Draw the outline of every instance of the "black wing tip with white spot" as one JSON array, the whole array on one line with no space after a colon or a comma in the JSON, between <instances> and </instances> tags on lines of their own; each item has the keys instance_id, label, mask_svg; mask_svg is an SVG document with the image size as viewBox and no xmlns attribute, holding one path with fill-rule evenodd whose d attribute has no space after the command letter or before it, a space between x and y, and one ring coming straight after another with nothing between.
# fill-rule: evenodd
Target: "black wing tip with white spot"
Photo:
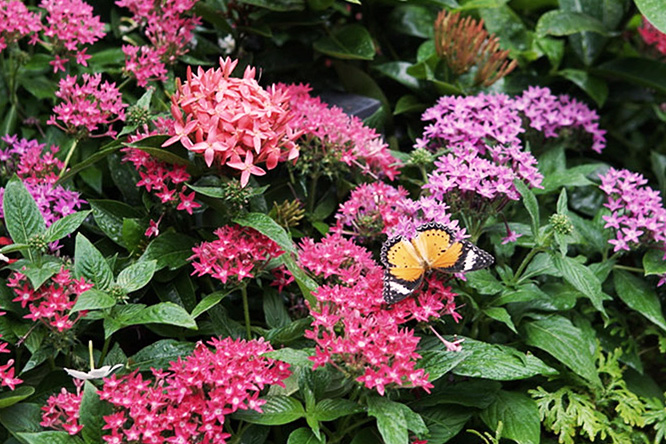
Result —
<instances>
[{"instance_id":1,"label":"black wing tip with white spot","mask_svg":"<svg viewBox=\"0 0 666 444\"><path fill-rule=\"evenodd\" d=\"M393 304L402 301L414 293L421 285L423 281L423 275L418 279L414 281L408 281L397 278L391 274L389 270L384 270L382 295L384 300L387 304Z\"/></svg>"}]
</instances>

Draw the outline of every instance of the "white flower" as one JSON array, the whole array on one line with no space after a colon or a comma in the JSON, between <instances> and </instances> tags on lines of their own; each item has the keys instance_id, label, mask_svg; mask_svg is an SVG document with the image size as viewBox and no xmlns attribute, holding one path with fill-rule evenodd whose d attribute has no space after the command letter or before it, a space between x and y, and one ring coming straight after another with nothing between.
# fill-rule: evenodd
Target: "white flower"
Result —
<instances>
[{"instance_id":1,"label":"white flower","mask_svg":"<svg viewBox=\"0 0 666 444\"><path fill-rule=\"evenodd\" d=\"M107 365L97 369L93 369L86 373L86 372L79 371L65 368L64 369L69 375L75 378L85 380L95 379L99 379L108 376L116 370L124 366L124 364L117 364L112 367Z\"/></svg>"},{"instance_id":2,"label":"white flower","mask_svg":"<svg viewBox=\"0 0 666 444\"><path fill-rule=\"evenodd\" d=\"M228 55L232 53L235 49L236 45L236 43L232 35L230 34L229 34L223 38L218 38L218 43L219 47L223 50L224 55Z\"/></svg>"}]
</instances>

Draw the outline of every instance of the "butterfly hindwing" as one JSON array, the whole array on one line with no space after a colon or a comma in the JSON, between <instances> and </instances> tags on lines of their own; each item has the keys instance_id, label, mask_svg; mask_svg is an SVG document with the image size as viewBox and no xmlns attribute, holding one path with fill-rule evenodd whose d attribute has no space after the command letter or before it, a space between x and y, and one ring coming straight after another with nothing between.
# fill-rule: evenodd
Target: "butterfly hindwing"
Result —
<instances>
[{"instance_id":1,"label":"butterfly hindwing","mask_svg":"<svg viewBox=\"0 0 666 444\"><path fill-rule=\"evenodd\" d=\"M388 240L383 246L381 252L381 260L386 268L384 275L383 298L389 303L395 303L407 297L417 288L421 285L425 270L422 260L411 242L401 237L395 237Z\"/></svg>"}]
</instances>

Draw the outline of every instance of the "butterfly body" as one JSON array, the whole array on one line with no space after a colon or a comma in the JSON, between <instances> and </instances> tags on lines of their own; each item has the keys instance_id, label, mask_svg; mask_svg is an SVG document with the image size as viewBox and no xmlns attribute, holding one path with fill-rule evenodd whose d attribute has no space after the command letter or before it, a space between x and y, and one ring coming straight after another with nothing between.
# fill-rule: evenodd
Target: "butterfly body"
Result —
<instances>
[{"instance_id":1,"label":"butterfly body","mask_svg":"<svg viewBox=\"0 0 666 444\"><path fill-rule=\"evenodd\" d=\"M390 304L398 302L413 293L421 284L427 271L434 270L451 273L471 271L486 267L492 264L494 260L491 255L470 242L464 240L456 241L451 231L443 225L435 223L430 223L418 227L416 236L410 239L399 236L388 239L381 249L381 260L385 267L383 295L386 302Z\"/></svg>"}]
</instances>

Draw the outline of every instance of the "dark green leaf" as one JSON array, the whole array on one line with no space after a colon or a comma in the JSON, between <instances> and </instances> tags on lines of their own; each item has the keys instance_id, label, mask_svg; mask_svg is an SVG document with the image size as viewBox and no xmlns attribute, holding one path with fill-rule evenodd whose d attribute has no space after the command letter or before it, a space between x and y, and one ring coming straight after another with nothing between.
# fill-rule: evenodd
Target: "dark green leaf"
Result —
<instances>
[{"instance_id":1,"label":"dark green leaf","mask_svg":"<svg viewBox=\"0 0 666 444\"><path fill-rule=\"evenodd\" d=\"M545 13L539 18L535 29L538 34L543 35L565 36L586 31L593 32L606 36L610 34L602 22L595 18L581 12L558 10L553 10Z\"/></svg>"},{"instance_id":2,"label":"dark green leaf","mask_svg":"<svg viewBox=\"0 0 666 444\"><path fill-rule=\"evenodd\" d=\"M46 100L54 98L54 93L58 90L58 86L54 81L50 80L45 76L27 76L19 75L18 80L19 84L27 90L31 95L40 100Z\"/></svg>"},{"instance_id":3,"label":"dark green leaf","mask_svg":"<svg viewBox=\"0 0 666 444\"><path fill-rule=\"evenodd\" d=\"M642 15L646 17L650 23L663 33L666 33L666 12L664 8L664 3L660 0L635 0L635 3Z\"/></svg>"},{"instance_id":4,"label":"dark green leaf","mask_svg":"<svg viewBox=\"0 0 666 444\"><path fill-rule=\"evenodd\" d=\"M50 243L63 238L78 229L85 219L91 212L90 210L86 211L82 211L71 214L57 220L50 226L46 229L45 236L45 242Z\"/></svg>"},{"instance_id":5,"label":"dark green leaf","mask_svg":"<svg viewBox=\"0 0 666 444\"><path fill-rule=\"evenodd\" d=\"M41 404L21 402L0 410L0 424L8 431L13 434L20 432L36 432L44 429L40 425L42 415Z\"/></svg>"},{"instance_id":6,"label":"dark green leaf","mask_svg":"<svg viewBox=\"0 0 666 444\"><path fill-rule=\"evenodd\" d=\"M308 367L312 366L313 361L308 358L314 354L312 349L305 350L299 349L293 349L288 347L285 347L269 352L264 355L277 360L283 361L293 366Z\"/></svg>"},{"instance_id":7,"label":"dark green leaf","mask_svg":"<svg viewBox=\"0 0 666 444\"><path fill-rule=\"evenodd\" d=\"M102 290L108 289L113 281L113 274L108 264L101 253L93 245L87 238L78 232L76 239L74 265L74 272L76 276L82 276L95 284L95 289Z\"/></svg>"},{"instance_id":8,"label":"dark green leaf","mask_svg":"<svg viewBox=\"0 0 666 444\"><path fill-rule=\"evenodd\" d=\"M316 404L313 413L314 418L318 421L332 421L344 416L345 416L361 412L365 409L355 402L345 399L338 398L334 399L325 399Z\"/></svg>"},{"instance_id":9,"label":"dark green leaf","mask_svg":"<svg viewBox=\"0 0 666 444\"><path fill-rule=\"evenodd\" d=\"M139 290L149 283L153 276L156 270L156 260L145 260L143 261L138 261L124 269L118 274L116 282L125 292L130 293Z\"/></svg>"},{"instance_id":10,"label":"dark green leaf","mask_svg":"<svg viewBox=\"0 0 666 444\"><path fill-rule=\"evenodd\" d=\"M482 312L487 316L498 321L503 323L513 331L517 333L515 326L512 320L510 315L507 310L501 307L490 307L482 309Z\"/></svg>"},{"instance_id":11,"label":"dark green leaf","mask_svg":"<svg viewBox=\"0 0 666 444\"><path fill-rule=\"evenodd\" d=\"M475 377L496 380L516 380L525 379L537 375L553 375L558 373L532 354L526 354L508 346L487 343L465 338L462 344L463 351L469 355L457 366L453 369L452 373L463 376Z\"/></svg>"},{"instance_id":12,"label":"dark green leaf","mask_svg":"<svg viewBox=\"0 0 666 444\"><path fill-rule=\"evenodd\" d=\"M103 442L102 436L106 434L106 430L101 429L106 423L103 417L113 413L112 406L107 402L101 400L97 392L97 388L89 381L85 381L85 385L80 407L80 415L79 422L83 427L81 434L87 444L95 444Z\"/></svg>"},{"instance_id":13,"label":"dark green leaf","mask_svg":"<svg viewBox=\"0 0 666 444\"><path fill-rule=\"evenodd\" d=\"M266 324L271 328L278 328L286 326L292 322L284 302L281 296L276 291L265 291L263 297L263 308Z\"/></svg>"},{"instance_id":14,"label":"dark green leaf","mask_svg":"<svg viewBox=\"0 0 666 444\"><path fill-rule=\"evenodd\" d=\"M606 77L620 79L642 86L653 89L662 94L666 94L666 65L658 61L644 58L628 58L615 58L598 66L591 71L594 73Z\"/></svg>"},{"instance_id":15,"label":"dark green leaf","mask_svg":"<svg viewBox=\"0 0 666 444\"><path fill-rule=\"evenodd\" d=\"M535 190L536 194L548 194L563 187L581 187L591 185L594 183L586 177L599 169L600 164L588 164L551 172L545 175L544 180L542 183L543 189L539 189Z\"/></svg>"},{"instance_id":16,"label":"dark green leaf","mask_svg":"<svg viewBox=\"0 0 666 444\"><path fill-rule=\"evenodd\" d=\"M20 260L10 266L12 268L19 271L29 279L33 289L38 289L47 280L60 271L63 266L62 259L51 256L44 256L41 262L33 262Z\"/></svg>"},{"instance_id":17,"label":"dark green leaf","mask_svg":"<svg viewBox=\"0 0 666 444\"><path fill-rule=\"evenodd\" d=\"M502 291L504 287L492 274L489 270L484 269L466 275L468 284L482 295L493 295Z\"/></svg>"},{"instance_id":18,"label":"dark green leaf","mask_svg":"<svg viewBox=\"0 0 666 444\"><path fill-rule=\"evenodd\" d=\"M431 394L427 397L422 398L418 400L418 408L452 404L469 407L484 409L494 402L495 394L500 391L502 384L496 381L492 381L479 379L468 379L453 383L441 384L437 384L435 388L431 389Z\"/></svg>"},{"instance_id":19,"label":"dark green leaf","mask_svg":"<svg viewBox=\"0 0 666 444\"><path fill-rule=\"evenodd\" d=\"M644 255L642 261L645 276L652 275L661 275L666 273L666 260L664 260L664 252L660 250L654 249L649 249Z\"/></svg>"},{"instance_id":20,"label":"dark green leaf","mask_svg":"<svg viewBox=\"0 0 666 444\"><path fill-rule=\"evenodd\" d=\"M191 318L195 319L216 305L224 298L230 293L226 292L215 292L204 297L196 306L191 313Z\"/></svg>"},{"instance_id":21,"label":"dark green leaf","mask_svg":"<svg viewBox=\"0 0 666 444\"><path fill-rule=\"evenodd\" d=\"M389 20L392 30L398 33L421 38L432 38L433 34L434 26L436 15L432 9L416 5L401 5L393 9L390 15Z\"/></svg>"},{"instance_id":22,"label":"dark green leaf","mask_svg":"<svg viewBox=\"0 0 666 444\"><path fill-rule=\"evenodd\" d=\"M393 114L397 115L405 113L419 113L423 111L427 108L427 105L419 101L419 99L412 95L407 95L400 97L397 102Z\"/></svg>"},{"instance_id":23,"label":"dark green leaf","mask_svg":"<svg viewBox=\"0 0 666 444\"><path fill-rule=\"evenodd\" d=\"M538 238L540 223L538 202L533 192L520 180L516 180L514 183L518 191L521 195L523 199L523 203L530 216L531 222L532 234L535 239Z\"/></svg>"},{"instance_id":24,"label":"dark green leaf","mask_svg":"<svg viewBox=\"0 0 666 444\"><path fill-rule=\"evenodd\" d=\"M280 12L293 11L300 11L305 9L305 0L240 0L239 3L251 5L266 9L272 11Z\"/></svg>"},{"instance_id":25,"label":"dark green leaf","mask_svg":"<svg viewBox=\"0 0 666 444\"><path fill-rule=\"evenodd\" d=\"M489 406L486 410L482 411L480 417L491 430L497 430L500 422L503 424L502 433L502 437L510 439L521 444L538 444L540 441L540 421L538 407L534 400L522 393L502 391L498 392L494 403Z\"/></svg>"},{"instance_id":26,"label":"dark green leaf","mask_svg":"<svg viewBox=\"0 0 666 444\"><path fill-rule=\"evenodd\" d=\"M46 228L45 222L33 197L28 191L22 181L16 175L10 179L5 188L3 199L3 204L4 220L6 228L13 242L25 244L34 236L45 232Z\"/></svg>"},{"instance_id":27,"label":"dark green leaf","mask_svg":"<svg viewBox=\"0 0 666 444\"><path fill-rule=\"evenodd\" d=\"M366 28L358 24L350 24L337 29L333 33L314 42L313 48L322 53L339 59L358 60L372 60L375 55L375 48L372 37Z\"/></svg>"},{"instance_id":28,"label":"dark green leaf","mask_svg":"<svg viewBox=\"0 0 666 444\"><path fill-rule=\"evenodd\" d=\"M420 87L420 82L414 77L406 72L411 65L410 63L402 61L397 61L393 62L389 62L378 65L373 68L390 78L413 90L418 90ZM399 114L397 104L394 114Z\"/></svg>"},{"instance_id":29,"label":"dark green leaf","mask_svg":"<svg viewBox=\"0 0 666 444\"><path fill-rule=\"evenodd\" d=\"M657 325L664 330L666 330L666 319L664 319L662 308L658 297L653 288L642 279L636 277L625 271L619 270L614 270L613 273L615 289L619 297L632 309L638 312L649 320Z\"/></svg>"},{"instance_id":30,"label":"dark green leaf","mask_svg":"<svg viewBox=\"0 0 666 444\"><path fill-rule=\"evenodd\" d=\"M61 184L74 176L79 172L84 170L90 166L112 154L122 147L119 139L106 145L92 155L84 159L80 162L70 167L64 175L58 180L57 184Z\"/></svg>"},{"instance_id":31,"label":"dark green leaf","mask_svg":"<svg viewBox=\"0 0 666 444\"><path fill-rule=\"evenodd\" d=\"M462 409L458 406L448 406L444 405L425 409L420 412L429 431L428 438L428 442L439 443L446 443L458 434L464 427L467 422L476 412L471 409Z\"/></svg>"},{"instance_id":32,"label":"dark green leaf","mask_svg":"<svg viewBox=\"0 0 666 444\"><path fill-rule=\"evenodd\" d=\"M191 329L197 329L197 325L194 319L181 306L168 302L163 302L146 307L145 305L139 304L130 304L114 307L113 313L105 318L104 326L106 338L116 331L127 326L149 324L153 323L171 325Z\"/></svg>"},{"instance_id":33,"label":"dark green leaf","mask_svg":"<svg viewBox=\"0 0 666 444\"><path fill-rule=\"evenodd\" d=\"M27 444L83 444L84 442L77 436L72 436L68 433L64 431L43 431L45 432L31 433L17 433L17 436Z\"/></svg>"},{"instance_id":34,"label":"dark green leaf","mask_svg":"<svg viewBox=\"0 0 666 444\"><path fill-rule=\"evenodd\" d=\"M372 396L367 398L368 411L368 415L376 418L379 431L386 444L403 444L408 443L409 429L419 435L427 433L427 429L421 417L406 405L398 402L392 401L386 398L377 396Z\"/></svg>"},{"instance_id":35,"label":"dark green leaf","mask_svg":"<svg viewBox=\"0 0 666 444\"><path fill-rule=\"evenodd\" d=\"M595 338L587 334L587 332L575 326L567 319L561 316L555 315L535 321L523 323L527 344L544 350L582 377L593 383L597 386L601 386L601 382L597 373L594 360Z\"/></svg>"},{"instance_id":36,"label":"dark green leaf","mask_svg":"<svg viewBox=\"0 0 666 444\"><path fill-rule=\"evenodd\" d=\"M147 261L156 260L156 271L168 266L169 270L175 270L187 264L187 259L193 254L192 249L195 245L195 239L181 233L169 231L152 240L138 261Z\"/></svg>"},{"instance_id":37,"label":"dark green leaf","mask_svg":"<svg viewBox=\"0 0 666 444\"><path fill-rule=\"evenodd\" d=\"M85 292L79 296L76 303L72 309L72 312L96 310L100 309L111 308L116 304L115 298L105 292L93 288Z\"/></svg>"},{"instance_id":38,"label":"dark green leaf","mask_svg":"<svg viewBox=\"0 0 666 444\"><path fill-rule=\"evenodd\" d=\"M601 290L601 282L589 268L568 257L563 257L557 254L551 255L554 265L561 273L565 281L589 298L595 308L600 312L605 314L605 310L603 306L603 302L606 298Z\"/></svg>"},{"instance_id":39,"label":"dark green leaf","mask_svg":"<svg viewBox=\"0 0 666 444\"><path fill-rule=\"evenodd\" d=\"M261 406L263 413L252 410L240 410L234 413L233 417L240 420L255 424L272 425L280 425L289 423L305 416L305 411L302 404L298 400L286 396L279 395L266 398L266 403Z\"/></svg>"},{"instance_id":40,"label":"dark green leaf","mask_svg":"<svg viewBox=\"0 0 666 444\"><path fill-rule=\"evenodd\" d=\"M262 213L249 213L240 218L234 219L234 222L240 225L253 228L266 236L278 244L285 252L295 253L296 249L288 233L280 225L267 215Z\"/></svg>"},{"instance_id":41,"label":"dark green leaf","mask_svg":"<svg viewBox=\"0 0 666 444\"><path fill-rule=\"evenodd\" d=\"M423 368L428 375L428 379L431 383L440 378L449 372L465 359L469 356L469 352L464 350L459 352L439 350L425 350L420 353L422 357L417 364L418 368Z\"/></svg>"},{"instance_id":42,"label":"dark green leaf","mask_svg":"<svg viewBox=\"0 0 666 444\"><path fill-rule=\"evenodd\" d=\"M181 342L171 339L164 339L151 344L142 349L130 358L135 368L149 368L153 367L158 369L167 368L172 361L177 361L177 358L187 356L193 352L195 344L190 342Z\"/></svg>"},{"instance_id":43,"label":"dark green leaf","mask_svg":"<svg viewBox=\"0 0 666 444\"><path fill-rule=\"evenodd\" d=\"M0 394L0 410L11 406L33 395L35 391L34 387L22 385L11 391L7 391Z\"/></svg>"},{"instance_id":44,"label":"dark green leaf","mask_svg":"<svg viewBox=\"0 0 666 444\"><path fill-rule=\"evenodd\" d=\"M301 427L291 432L287 440L287 444L324 444L324 441L317 438L309 428Z\"/></svg>"},{"instance_id":45,"label":"dark green leaf","mask_svg":"<svg viewBox=\"0 0 666 444\"><path fill-rule=\"evenodd\" d=\"M608 96L608 86L606 82L600 79L590 75L585 71L574 69L563 69L558 73L575 84L588 94L596 103L599 108L603 106Z\"/></svg>"},{"instance_id":46,"label":"dark green leaf","mask_svg":"<svg viewBox=\"0 0 666 444\"><path fill-rule=\"evenodd\" d=\"M122 237L123 223L123 218L142 218L142 213L135 208L120 201L106 200L91 200L90 203L95 221L101 230L112 240L125 248Z\"/></svg>"},{"instance_id":47,"label":"dark green leaf","mask_svg":"<svg viewBox=\"0 0 666 444\"><path fill-rule=\"evenodd\" d=\"M145 239L145 233L147 226L144 221L134 218L124 218L121 233L121 237L122 243L129 252L133 253L136 251L140 251L142 245Z\"/></svg>"}]
</instances>

